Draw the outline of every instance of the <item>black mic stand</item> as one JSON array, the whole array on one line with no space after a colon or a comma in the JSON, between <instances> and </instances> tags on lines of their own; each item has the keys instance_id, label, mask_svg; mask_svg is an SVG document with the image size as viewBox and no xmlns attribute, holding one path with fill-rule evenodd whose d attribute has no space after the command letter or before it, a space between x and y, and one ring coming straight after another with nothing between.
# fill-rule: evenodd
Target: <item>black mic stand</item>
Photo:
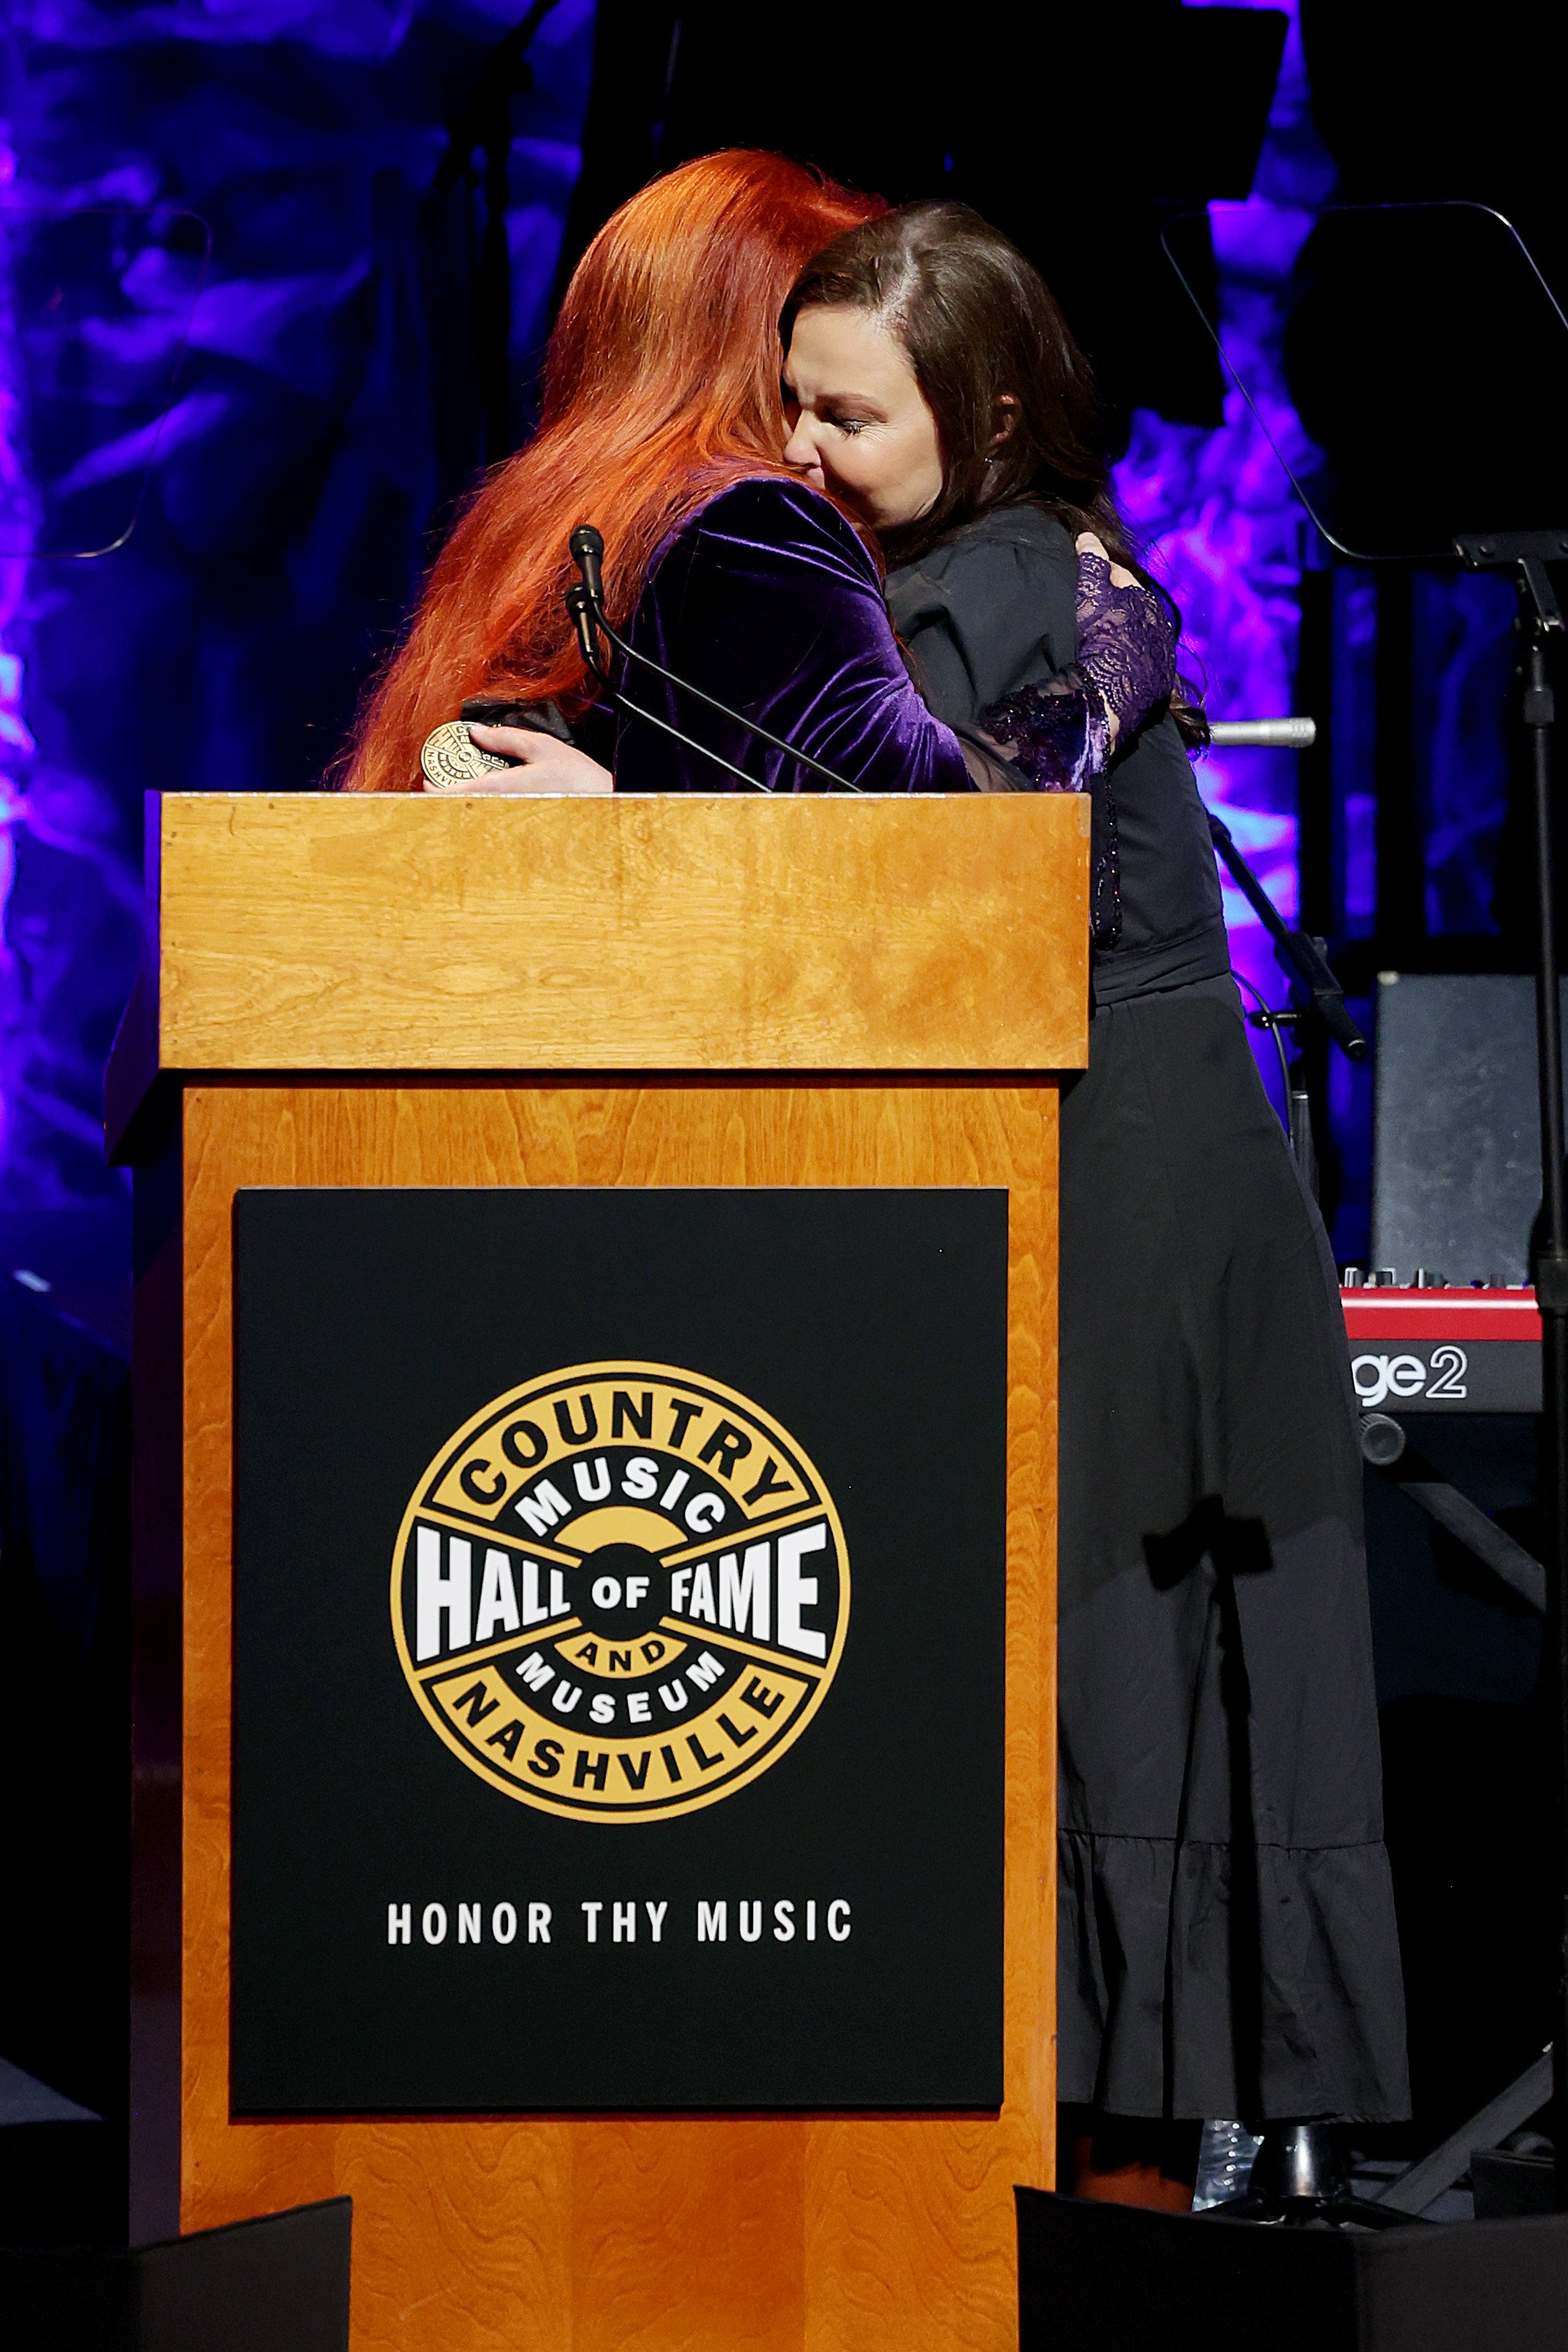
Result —
<instances>
[{"instance_id":1,"label":"black mic stand","mask_svg":"<svg viewBox=\"0 0 1568 2352\"><path fill-rule=\"evenodd\" d=\"M1568 2212L1568 1206L1565 1164L1552 748L1555 707L1548 669L1548 646L1564 635L1563 618L1546 568L1548 561L1568 561L1568 531L1460 534L1453 544L1467 567L1511 572L1519 598L1518 625L1523 643L1521 716L1530 749L1537 906L1536 1007L1542 1195L1541 1237L1532 1271L1542 1334L1542 1496L1547 1589L1548 1654L1554 1660L1557 1764L1558 1980L1554 2022L1552 2109L1557 2209Z\"/></svg>"},{"instance_id":2,"label":"black mic stand","mask_svg":"<svg viewBox=\"0 0 1568 2352\"><path fill-rule=\"evenodd\" d=\"M1546 566L1568 559L1568 530L1452 532L1451 505L1437 526L1426 516L1365 508L1366 488L1354 470L1375 447L1375 466L1386 473L1386 452L1364 425L1342 437L1341 464L1355 450L1332 502L1347 509L1333 530L1300 483L1237 370L1228 362L1212 310L1166 243L1168 257L1309 515L1334 552L1355 562L1427 562L1433 541L1444 541L1467 567L1509 572L1516 588L1522 649L1521 715L1529 744L1537 899L1536 1001L1542 1197L1533 1268L1542 1333L1542 1492L1549 1656L1553 1660L1557 1824L1552 1865L1558 1900L1557 1979L1551 2072L1556 2206L1568 2214L1568 1178L1563 1165L1564 1124L1552 769L1554 698L1548 668L1548 646L1565 630ZM1354 223L1363 255L1385 274L1390 247L1380 240L1390 226L1405 239L1417 214L1433 223L1490 222L1490 268L1516 271L1512 302L1521 355L1506 351L1489 373L1497 413L1479 423L1468 394L1456 402L1453 418L1427 417L1428 431L1441 420L1450 436L1506 447L1511 467L1527 458L1542 479L1561 480L1560 401L1521 445L1516 388L1522 371L1539 373L1546 345L1561 358L1565 313L1512 224L1488 206L1447 202L1437 205L1381 205L1330 207L1343 227ZM1514 2130L1537 2110L1540 2063L1385 2191L1381 2202L1419 2207L1453 2182L1486 2133ZM1334 299L1322 288L1313 336L1343 369L1354 352L1341 310L1345 350L1333 351ZM1446 289L1477 268L1472 247L1447 237ZM1422 551L1396 557L1367 551L1393 528ZM1454 489L1447 479L1431 485L1441 514Z\"/></svg>"},{"instance_id":3,"label":"black mic stand","mask_svg":"<svg viewBox=\"0 0 1568 2352\"><path fill-rule=\"evenodd\" d=\"M1549 1643L1555 1675L1557 1773L1558 1980L1552 2058L1552 2116L1557 2208L1568 2212L1568 1172L1564 1164L1564 1116L1552 751L1556 703L1548 668L1548 647L1565 635L1563 617L1546 567L1550 561L1568 561L1568 531L1461 534L1453 544L1466 566L1510 572L1519 598L1518 625L1523 645L1521 716L1530 750L1537 912L1535 970L1542 1209L1532 1272L1542 1329L1542 1488ZM1209 2210L1218 2218L1348 2223L1375 2227L1412 2218L1416 2175L1427 2201L1463 2164L1472 2134L1454 2164L1448 2147L1412 2169L1409 2194L1399 2180L1375 2203L1349 2197L1341 2178L1318 2173L1310 2147L1296 2142L1316 2126L1281 2126L1277 2154L1243 2199ZM1277 952L1352 1059L1364 1056L1366 1044L1344 1013L1320 943L1289 932L1218 819L1208 818L1216 846L1273 938ZM1524 2104L1533 2111L1535 2072L1523 2082ZM1359 1054L1341 1033L1341 1016L1359 1044Z\"/></svg>"},{"instance_id":4,"label":"black mic stand","mask_svg":"<svg viewBox=\"0 0 1568 2352\"><path fill-rule=\"evenodd\" d=\"M1287 925L1222 821L1211 811L1205 811L1215 848L1270 937L1276 958L1291 982L1291 1003L1281 1009L1263 1006L1248 1016L1252 1025L1273 1032L1278 1043L1288 1034L1294 1046L1304 1020L1313 1015L1348 1059L1360 1063L1369 1052L1366 1039L1349 1013L1343 991L1327 960L1326 941ZM1291 1149L1303 1180L1315 1199L1318 1190L1318 1171L1305 1071L1299 1049L1287 1063L1281 1044Z\"/></svg>"}]
</instances>

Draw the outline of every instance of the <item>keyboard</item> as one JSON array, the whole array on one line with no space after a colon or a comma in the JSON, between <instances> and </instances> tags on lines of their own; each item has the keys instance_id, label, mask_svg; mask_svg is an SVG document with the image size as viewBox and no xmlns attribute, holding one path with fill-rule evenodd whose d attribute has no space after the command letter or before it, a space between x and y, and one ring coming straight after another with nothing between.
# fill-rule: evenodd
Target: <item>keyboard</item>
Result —
<instances>
[{"instance_id":1,"label":"keyboard","mask_svg":"<svg viewBox=\"0 0 1568 2352\"><path fill-rule=\"evenodd\" d=\"M1438 1412L1540 1412L1542 1402L1541 1322L1532 1288L1407 1288L1369 1286L1341 1289L1355 1387L1363 1411Z\"/></svg>"}]
</instances>

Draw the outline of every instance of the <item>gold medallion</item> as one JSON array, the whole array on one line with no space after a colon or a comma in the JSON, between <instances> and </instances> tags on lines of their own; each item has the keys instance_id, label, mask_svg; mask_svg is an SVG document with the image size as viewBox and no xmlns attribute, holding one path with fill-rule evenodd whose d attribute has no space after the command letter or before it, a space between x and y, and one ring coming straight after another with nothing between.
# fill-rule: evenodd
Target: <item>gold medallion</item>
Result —
<instances>
[{"instance_id":1,"label":"gold medallion","mask_svg":"<svg viewBox=\"0 0 1568 2352\"><path fill-rule=\"evenodd\" d=\"M443 723L427 737L422 748L420 761L426 791L445 792L459 790L480 776L515 763L498 754L483 750L472 740L468 724L461 719Z\"/></svg>"}]
</instances>

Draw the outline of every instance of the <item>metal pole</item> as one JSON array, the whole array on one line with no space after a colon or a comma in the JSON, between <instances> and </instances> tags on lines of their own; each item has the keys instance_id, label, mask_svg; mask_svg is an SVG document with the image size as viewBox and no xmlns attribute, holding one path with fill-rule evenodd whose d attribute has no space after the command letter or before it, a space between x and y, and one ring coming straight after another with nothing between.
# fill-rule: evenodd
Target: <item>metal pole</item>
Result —
<instances>
[{"instance_id":1,"label":"metal pole","mask_svg":"<svg viewBox=\"0 0 1568 2352\"><path fill-rule=\"evenodd\" d=\"M1564 1173L1564 1128L1551 748L1553 697L1547 672L1546 630L1529 581L1521 578L1521 620L1527 646L1523 716L1531 758L1538 894L1536 1000L1542 1167L1543 1231L1534 1275L1542 1325L1542 1494L1550 1651L1556 1665L1558 1939L1552 2103L1557 2207L1568 2212L1568 1192Z\"/></svg>"}]
</instances>

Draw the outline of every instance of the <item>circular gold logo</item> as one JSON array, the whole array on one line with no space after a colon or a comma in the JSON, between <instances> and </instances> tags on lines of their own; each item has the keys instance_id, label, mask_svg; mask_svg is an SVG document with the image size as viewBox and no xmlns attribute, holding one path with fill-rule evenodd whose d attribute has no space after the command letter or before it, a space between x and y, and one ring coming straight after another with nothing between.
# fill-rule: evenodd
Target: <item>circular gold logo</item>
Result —
<instances>
[{"instance_id":1,"label":"circular gold logo","mask_svg":"<svg viewBox=\"0 0 1568 2352\"><path fill-rule=\"evenodd\" d=\"M434 1729L471 1769L508 1796L553 1813L595 1822L654 1822L730 1796L777 1762L814 1717L840 1663L849 1615L849 1563L840 1518L823 1481L797 1442L758 1405L717 1382L668 1365L605 1362L559 1370L493 1401L455 1434L420 1480L399 1530L391 1581L394 1639L411 1689Z\"/></svg>"}]
</instances>

